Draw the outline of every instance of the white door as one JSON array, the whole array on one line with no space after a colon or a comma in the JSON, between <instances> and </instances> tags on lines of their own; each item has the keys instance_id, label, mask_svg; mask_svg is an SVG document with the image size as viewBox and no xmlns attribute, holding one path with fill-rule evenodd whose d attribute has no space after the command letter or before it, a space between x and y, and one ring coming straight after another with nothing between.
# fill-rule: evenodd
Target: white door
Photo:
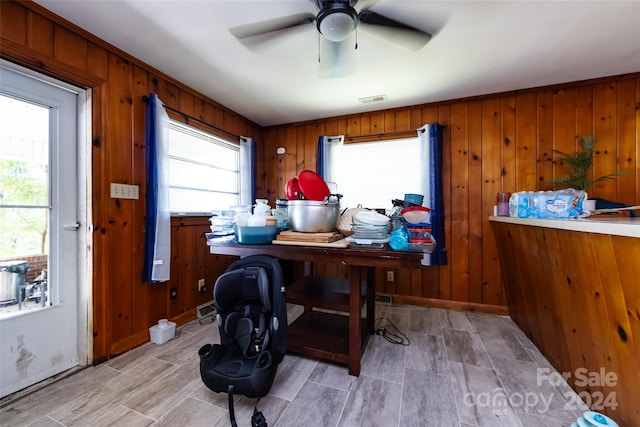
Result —
<instances>
[{"instance_id":1,"label":"white door","mask_svg":"<svg viewBox=\"0 0 640 427\"><path fill-rule=\"evenodd\" d=\"M79 250L80 235L86 230L86 218L80 218L87 198L79 198L78 171L83 170L79 147L85 130L82 117L86 116L86 92L35 74L2 62L0 72L0 277L2 299L0 306L0 398L74 367L87 364L87 284L80 273L85 271L86 254Z\"/></svg>"}]
</instances>

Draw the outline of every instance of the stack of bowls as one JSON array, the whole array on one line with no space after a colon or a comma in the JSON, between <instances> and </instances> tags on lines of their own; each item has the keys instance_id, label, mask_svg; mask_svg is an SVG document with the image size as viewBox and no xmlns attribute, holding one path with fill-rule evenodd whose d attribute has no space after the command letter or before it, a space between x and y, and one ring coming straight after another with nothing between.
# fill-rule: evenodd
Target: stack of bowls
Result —
<instances>
[{"instance_id":1,"label":"stack of bowls","mask_svg":"<svg viewBox=\"0 0 640 427\"><path fill-rule=\"evenodd\" d=\"M352 237L355 239L384 239L388 237L390 218L385 215L380 214L375 211L363 211L361 212L357 212L353 217L352 229L353 233Z\"/></svg>"},{"instance_id":2,"label":"stack of bowls","mask_svg":"<svg viewBox=\"0 0 640 427\"><path fill-rule=\"evenodd\" d=\"M419 194L410 193L406 193L404 197L404 201L406 206L404 207L413 206L421 206L423 202L424 198L424 196Z\"/></svg>"},{"instance_id":3,"label":"stack of bowls","mask_svg":"<svg viewBox=\"0 0 640 427\"><path fill-rule=\"evenodd\" d=\"M234 218L235 212L231 210L229 211L216 211L212 212L212 215L209 220L211 224L210 228L212 233L206 233L206 236L209 243L219 243L231 241L234 237Z\"/></svg>"}]
</instances>

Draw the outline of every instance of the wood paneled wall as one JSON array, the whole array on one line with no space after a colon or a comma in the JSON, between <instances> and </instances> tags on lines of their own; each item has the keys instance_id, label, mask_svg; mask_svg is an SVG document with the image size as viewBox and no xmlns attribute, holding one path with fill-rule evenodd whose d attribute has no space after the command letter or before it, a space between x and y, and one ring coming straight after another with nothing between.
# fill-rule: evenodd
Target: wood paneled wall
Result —
<instances>
[{"instance_id":1,"label":"wood paneled wall","mask_svg":"<svg viewBox=\"0 0 640 427\"><path fill-rule=\"evenodd\" d=\"M201 271L209 282L230 260L218 259L210 271L198 239L207 228L206 221L192 222L182 219L174 223L172 271L180 271L167 283L151 285L140 282L143 245L145 166L144 117L146 109L141 96L155 91L166 105L198 120L183 119L198 127L200 120L216 128L227 137L252 136L259 142L258 196L283 197L285 180L304 169L315 169L317 136L343 134L364 139L406 134L426 123L439 122L446 125L444 159L446 234L450 265L413 271L397 270L394 282L386 282L384 272L377 272L382 291L396 295L395 301L504 312L506 305L494 240L487 219L492 211L496 192L544 188L544 181L563 169L551 161L553 148L568 150L576 146L575 136L595 132L599 138L595 173L607 173L617 168L631 170L631 175L596 187L594 195L636 204L640 201L638 159L640 83L638 74L576 84L346 116L261 129L253 123L29 1L2 1L0 19L0 53L3 58L92 90L92 152L93 292L94 357L97 362L148 340L148 327L162 317L185 320L205 297L197 294L196 283ZM109 199L110 182L141 185L140 201ZM169 288L178 287L178 300L169 301ZM343 274L338 266L322 266L330 274ZM285 155L276 155L276 147L287 147Z\"/></svg>"},{"instance_id":2,"label":"wood paneled wall","mask_svg":"<svg viewBox=\"0 0 640 427\"><path fill-rule=\"evenodd\" d=\"M595 186L591 195L636 205L640 203L640 166L638 148L640 137L640 74L629 75L452 101L271 127L265 133L265 151L262 161L262 175L265 179L259 194L272 200L285 196L284 185L289 178L304 169L316 170L317 138L321 135L344 135L355 140L373 140L393 135L411 135L423 124L437 122L446 125L444 136L444 186L446 237L450 265L437 267L424 267L419 271L396 271L394 283L386 281L386 275L378 271L378 291L392 293L397 301L499 312L506 303L494 237L487 218L492 214L497 192L508 192L550 189L546 181L564 171L564 166L553 161L553 150L572 151L578 147L578 136L595 134L597 138L594 173L600 175L619 170L627 171L628 175ZM276 147L286 147L286 154L276 155ZM389 200L399 197L403 194L389 194ZM344 274L338 267L333 266L331 271Z\"/></svg>"},{"instance_id":3,"label":"wood paneled wall","mask_svg":"<svg viewBox=\"0 0 640 427\"><path fill-rule=\"evenodd\" d=\"M193 319L195 305L211 300L211 294L197 294L197 280L204 277L211 285L219 269L226 266L224 259L219 263L204 259L208 252L202 233L208 229L208 221L179 220L172 228L172 273L170 282L150 285L141 281L144 229L146 168L145 163L145 105L143 96L155 91L164 104L198 120L176 117L195 126L201 126L200 120L215 128L208 129L235 140L241 135L260 139L262 129L248 120L210 99L203 96L56 16L32 2L2 1L0 19L0 51L3 58L82 87L92 89L92 220L95 231L93 237L93 359L99 361L148 341L148 328L162 317L181 321ZM111 182L140 185L140 200L110 199ZM178 288L178 299L169 301L169 288Z\"/></svg>"}]
</instances>

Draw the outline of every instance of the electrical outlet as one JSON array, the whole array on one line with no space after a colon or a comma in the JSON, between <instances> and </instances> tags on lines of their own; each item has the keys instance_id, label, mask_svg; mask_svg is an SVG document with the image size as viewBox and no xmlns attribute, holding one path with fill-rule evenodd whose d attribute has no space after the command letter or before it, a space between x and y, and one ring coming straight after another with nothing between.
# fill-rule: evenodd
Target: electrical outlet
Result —
<instances>
[{"instance_id":1,"label":"electrical outlet","mask_svg":"<svg viewBox=\"0 0 640 427\"><path fill-rule=\"evenodd\" d=\"M393 282L395 280L394 275L394 271L389 270L389 271L386 272L387 277L387 281L389 282Z\"/></svg>"},{"instance_id":2,"label":"electrical outlet","mask_svg":"<svg viewBox=\"0 0 640 427\"><path fill-rule=\"evenodd\" d=\"M198 282L198 291L201 292L205 292L206 290L205 279L199 279Z\"/></svg>"},{"instance_id":3,"label":"electrical outlet","mask_svg":"<svg viewBox=\"0 0 640 427\"><path fill-rule=\"evenodd\" d=\"M111 183L110 194L111 198L128 199L132 199L136 200L139 199L139 185L131 185L115 183Z\"/></svg>"},{"instance_id":4,"label":"electrical outlet","mask_svg":"<svg viewBox=\"0 0 640 427\"><path fill-rule=\"evenodd\" d=\"M178 293L177 288L170 288L170 300L176 300L178 295Z\"/></svg>"}]
</instances>

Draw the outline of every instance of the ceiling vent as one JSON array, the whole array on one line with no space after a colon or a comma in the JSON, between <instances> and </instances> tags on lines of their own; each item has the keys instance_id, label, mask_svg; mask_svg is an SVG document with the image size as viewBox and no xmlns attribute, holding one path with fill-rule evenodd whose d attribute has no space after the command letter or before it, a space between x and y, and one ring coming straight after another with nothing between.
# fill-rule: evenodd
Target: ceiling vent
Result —
<instances>
[{"instance_id":1,"label":"ceiling vent","mask_svg":"<svg viewBox=\"0 0 640 427\"><path fill-rule=\"evenodd\" d=\"M375 96L367 97L363 98L359 98L359 101L363 104L367 104L371 103L385 101L387 96L383 95L377 95Z\"/></svg>"}]
</instances>

